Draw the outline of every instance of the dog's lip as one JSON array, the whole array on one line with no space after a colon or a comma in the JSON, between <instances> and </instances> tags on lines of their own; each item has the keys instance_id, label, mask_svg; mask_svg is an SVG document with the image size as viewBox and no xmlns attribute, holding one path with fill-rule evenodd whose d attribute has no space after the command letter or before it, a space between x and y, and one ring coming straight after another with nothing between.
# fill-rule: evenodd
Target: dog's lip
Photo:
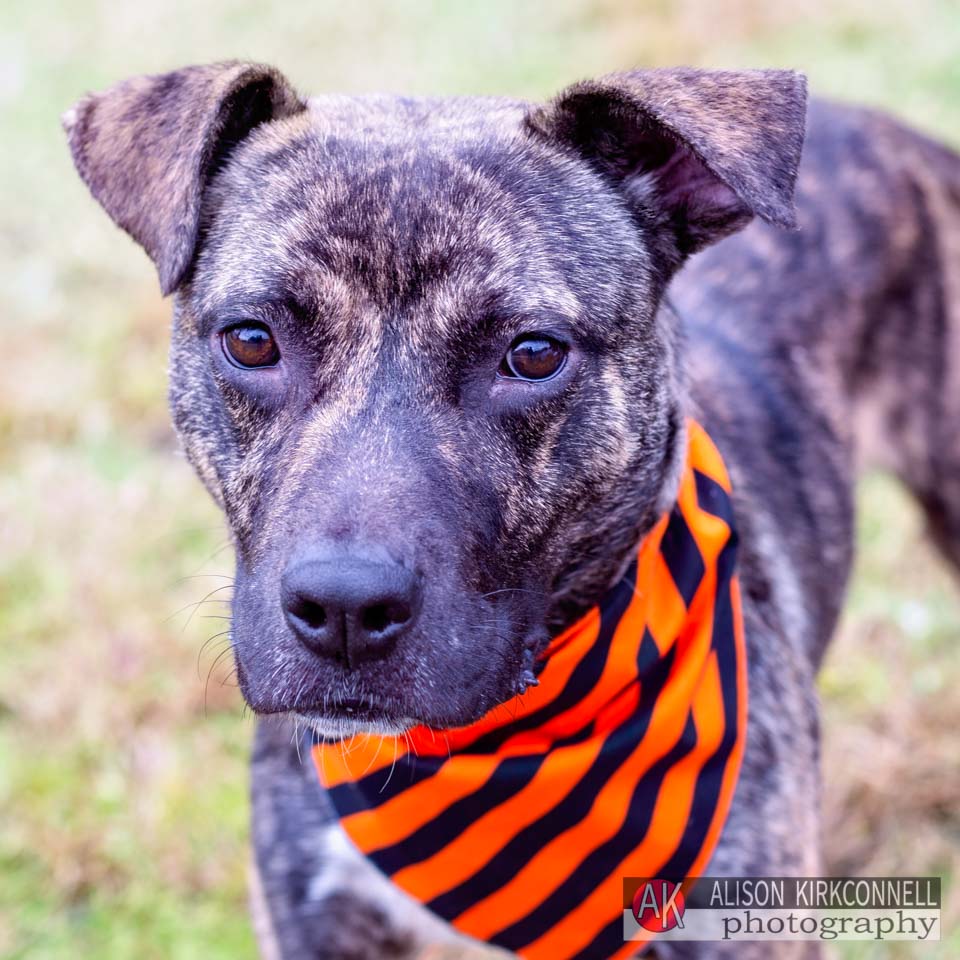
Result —
<instances>
[{"instance_id":1,"label":"dog's lip","mask_svg":"<svg viewBox=\"0 0 960 960\"><path fill-rule=\"evenodd\" d=\"M376 706L372 702L357 698L345 698L334 703L332 711L328 708L324 712L334 716L348 716L358 718L383 717L384 711Z\"/></svg>"},{"instance_id":2,"label":"dog's lip","mask_svg":"<svg viewBox=\"0 0 960 960\"><path fill-rule=\"evenodd\" d=\"M333 710L329 704L321 709L299 708L294 711L296 715L305 721L320 735L328 738L341 739L360 733L377 734L383 736L398 736L421 722L411 717L401 717L390 714L365 701L341 701Z\"/></svg>"},{"instance_id":3,"label":"dog's lip","mask_svg":"<svg viewBox=\"0 0 960 960\"><path fill-rule=\"evenodd\" d=\"M301 715L316 720L343 721L372 721L386 725L398 725L402 723L407 726L419 722L408 717L400 717L383 706L368 700L357 698L343 698L314 705L297 707L296 712Z\"/></svg>"}]
</instances>

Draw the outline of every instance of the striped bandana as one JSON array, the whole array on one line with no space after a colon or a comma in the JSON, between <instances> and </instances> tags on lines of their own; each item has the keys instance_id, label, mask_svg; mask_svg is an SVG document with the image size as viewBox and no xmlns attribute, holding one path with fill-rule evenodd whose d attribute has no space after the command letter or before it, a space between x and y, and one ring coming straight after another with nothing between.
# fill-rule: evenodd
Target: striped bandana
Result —
<instances>
[{"instance_id":1,"label":"striped bandana","mask_svg":"<svg viewBox=\"0 0 960 960\"><path fill-rule=\"evenodd\" d=\"M588 960L632 956L639 944L623 942L622 879L626 876L680 878L698 875L707 864L724 823L738 774L746 730L746 669L729 480L722 459L703 428L690 421L688 454L676 505L649 532L624 577L598 605L549 643L537 686L527 691L518 710L497 708L472 725L440 732L420 726L399 739L357 736L347 743L321 742L313 747L315 765L348 837L396 885L465 934L536 960Z\"/></svg>"}]
</instances>

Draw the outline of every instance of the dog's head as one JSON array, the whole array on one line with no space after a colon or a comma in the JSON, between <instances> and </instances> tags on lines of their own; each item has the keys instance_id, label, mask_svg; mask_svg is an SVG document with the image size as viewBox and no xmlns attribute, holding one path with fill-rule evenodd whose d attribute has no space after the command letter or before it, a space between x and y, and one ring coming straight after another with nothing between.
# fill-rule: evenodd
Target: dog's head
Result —
<instances>
[{"instance_id":1,"label":"dog's head","mask_svg":"<svg viewBox=\"0 0 960 960\"><path fill-rule=\"evenodd\" d=\"M238 555L233 637L242 692L258 712L297 711L327 730L463 725L522 690L547 637L584 610L617 580L644 532L672 499L683 453L684 400L677 332L660 303L669 279L687 256L756 216L788 226L804 124L804 80L786 72L639 71L575 85L544 106L491 99L318 98L306 104L273 69L235 62L136 79L82 101L65 118L76 166L101 205L155 260L164 293L176 293L170 400L187 455L228 517Z\"/></svg>"}]
</instances>

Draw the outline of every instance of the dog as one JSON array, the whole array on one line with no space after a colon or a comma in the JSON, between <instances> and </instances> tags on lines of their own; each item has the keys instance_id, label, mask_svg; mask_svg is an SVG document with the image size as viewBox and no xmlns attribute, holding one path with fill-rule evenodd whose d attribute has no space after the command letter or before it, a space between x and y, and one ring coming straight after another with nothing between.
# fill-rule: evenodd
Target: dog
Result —
<instances>
[{"instance_id":1,"label":"dog","mask_svg":"<svg viewBox=\"0 0 960 960\"><path fill-rule=\"evenodd\" d=\"M458 731L536 687L548 645L622 583L632 556L677 500L693 424L703 427L729 472L749 698L740 773L706 876L821 875L816 674L841 608L853 550L854 478L863 464L891 469L919 499L945 557L960 562L960 156L879 112L806 99L805 78L790 71L639 70L577 83L543 105L498 98L320 97L306 101L274 68L234 61L133 79L82 100L63 118L76 168L98 202L148 253L175 308L169 377L172 416L188 459L228 519L237 561L231 636L242 694L258 716L252 768L255 929L265 958L404 958L447 943L462 957L488 949L405 893L353 845L292 730L308 725L323 742L371 734L400 741L412 728ZM815 957L814 943L652 944L656 957Z\"/></svg>"}]
</instances>

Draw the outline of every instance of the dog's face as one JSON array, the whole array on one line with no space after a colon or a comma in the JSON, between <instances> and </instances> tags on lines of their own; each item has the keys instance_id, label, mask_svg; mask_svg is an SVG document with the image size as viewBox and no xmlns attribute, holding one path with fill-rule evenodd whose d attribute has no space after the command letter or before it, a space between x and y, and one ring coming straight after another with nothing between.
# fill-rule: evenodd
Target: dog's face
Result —
<instances>
[{"instance_id":1,"label":"dog's face","mask_svg":"<svg viewBox=\"0 0 960 960\"><path fill-rule=\"evenodd\" d=\"M223 65L133 81L80 103L67 122L78 168L104 206L152 254L166 292L176 291L170 387L174 417L188 455L228 518L238 554L233 639L243 693L258 712L296 711L327 731L461 725L524 690L547 637L598 599L616 580L646 529L671 501L683 449L683 397L676 329L659 303L669 278L687 255L756 215L787 223L803 125L803 84L792 74L641 73L574 87L543 109L499 100L319 99L306 108L278 74L255 66Z\"/></svg>"}]
</instances>

